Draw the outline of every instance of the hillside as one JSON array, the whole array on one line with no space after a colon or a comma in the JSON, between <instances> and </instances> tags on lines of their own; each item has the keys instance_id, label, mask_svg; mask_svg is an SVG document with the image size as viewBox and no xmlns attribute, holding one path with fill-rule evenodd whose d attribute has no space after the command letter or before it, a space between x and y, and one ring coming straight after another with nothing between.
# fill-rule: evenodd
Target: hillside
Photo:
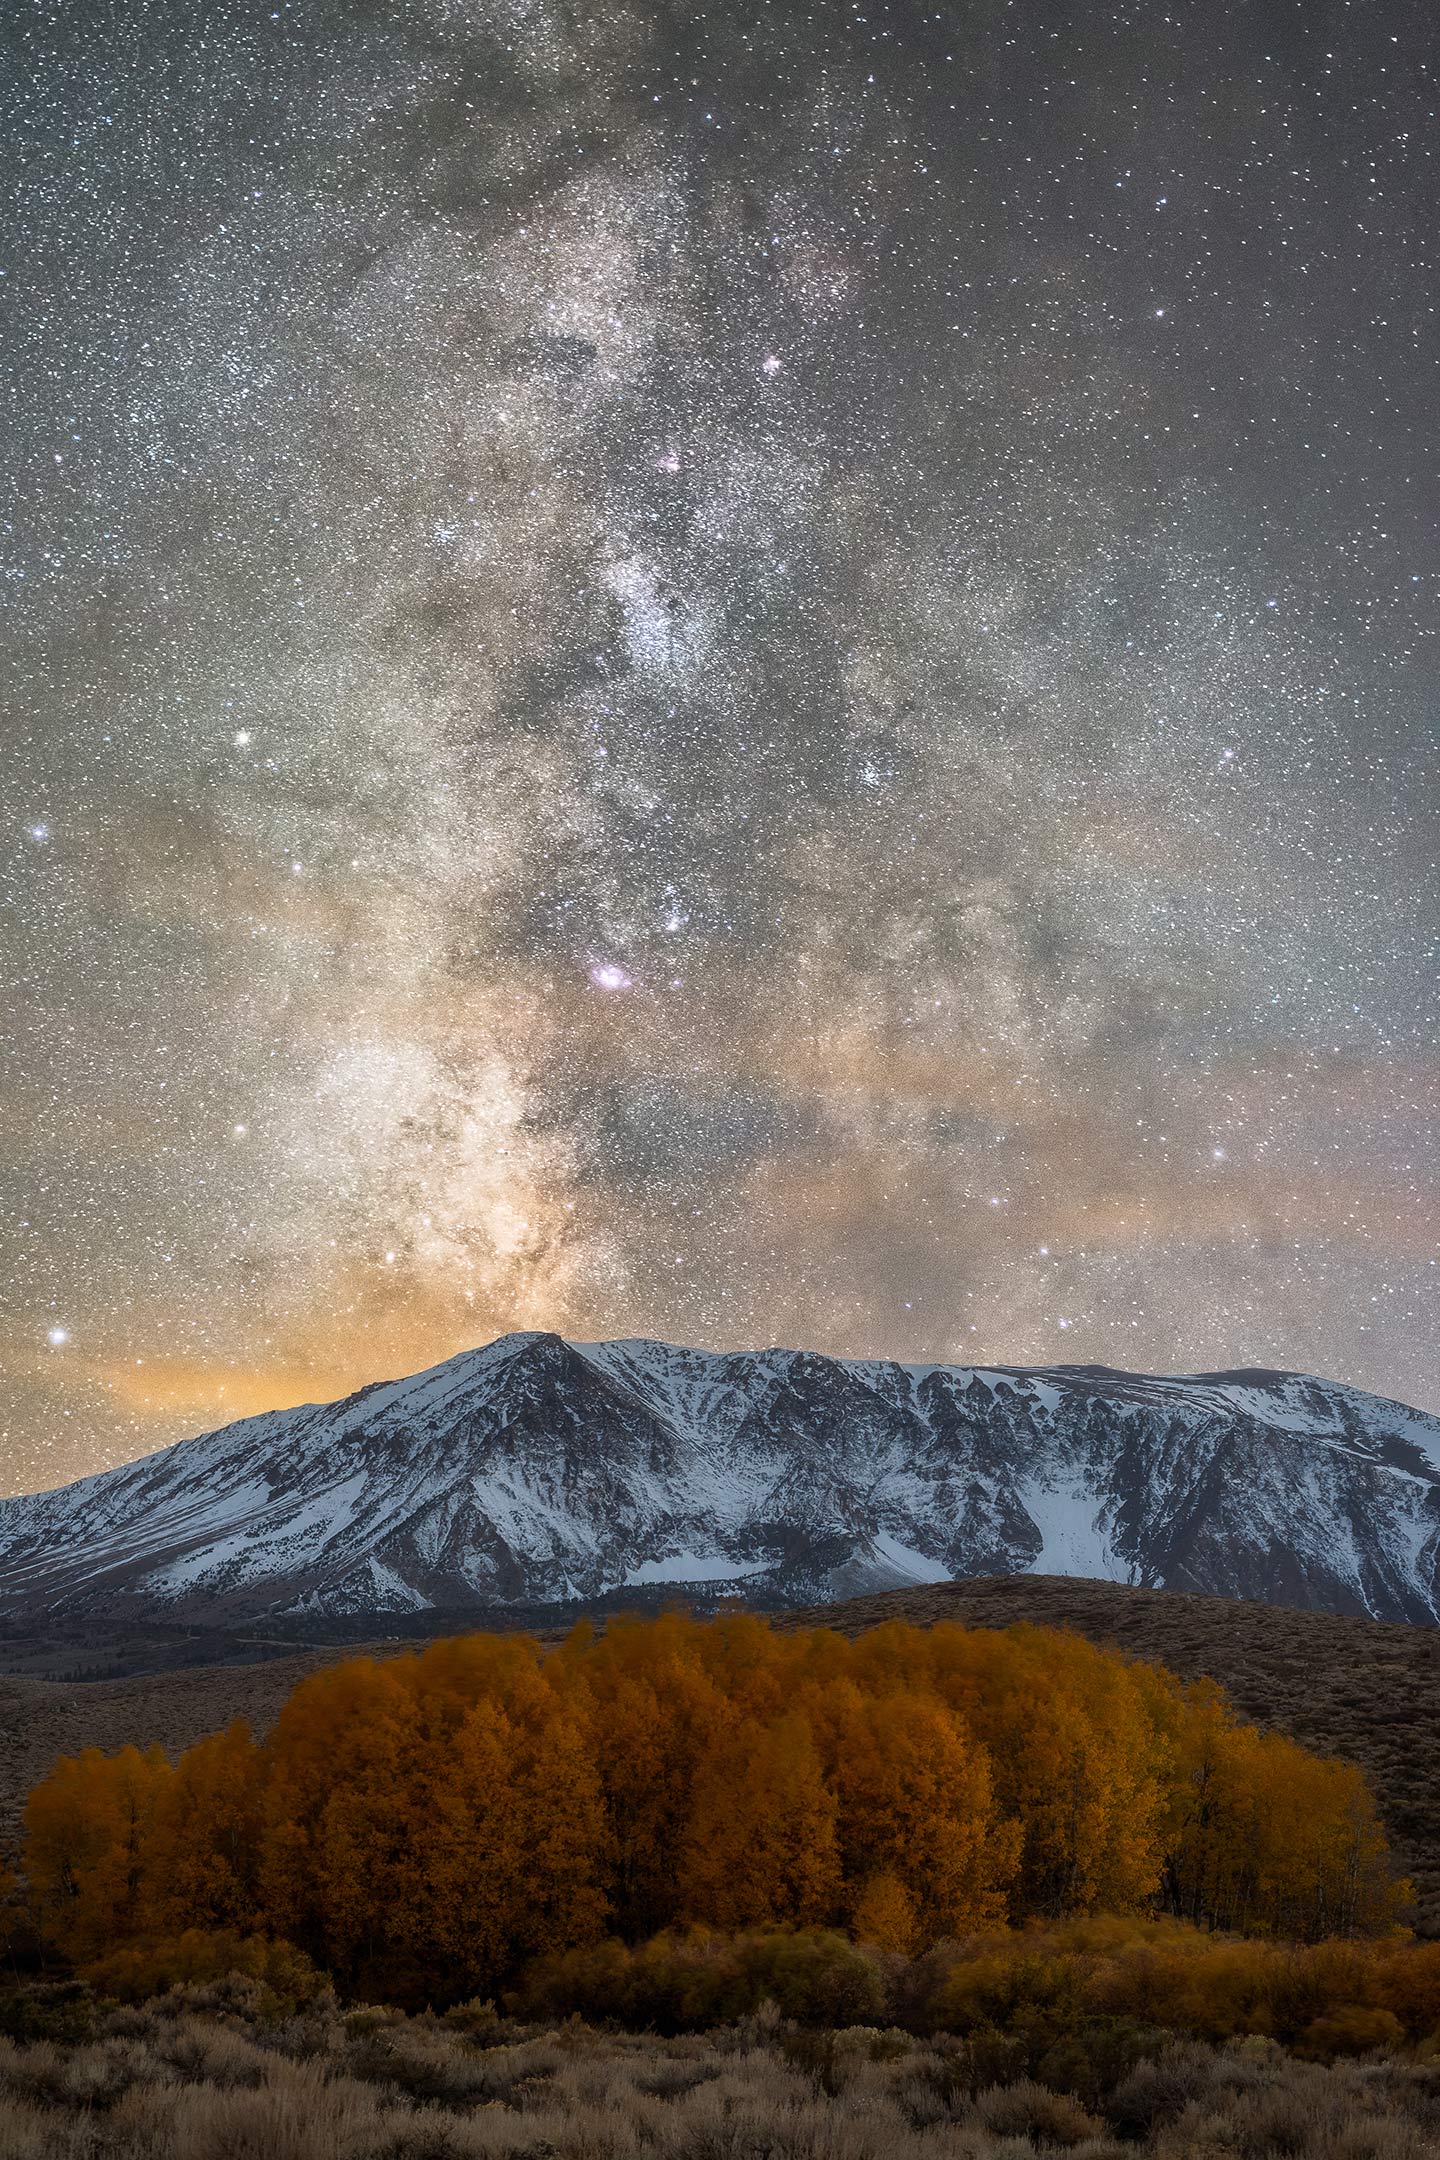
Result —
<instances>
[{"instance_id":1,"label":"hillside","mask_svg":"<svg viewBox=\"0 0 1440 2160\"><path fill-rule=\"evenodd\" d=\"M440 1628L451 1611L568 1605L674 1592L696 1601L734 1595L768 1610L980 1575L1066 1574L1432 1624L1440 1617L1440 1420L1360 1391L1297 1374L1247 1371L1158 1376L1093 1367L986 1368L835 1359L792 1349L713 1353L642 1340L576 1345L550 1333L512 1334L421 1374L367 1388L341 1402L264 1414L58 1491L0 1502L0 1625L12 1639L72 1626L106 1634L145 1623L325 1638L338 1621L380 1636L402 1621Z\"/></svg>"},{"instance_id":2,"label":"hillside","mask_svg":"<svg viewBox=\"0 0 1440 2160\"><path fill-rule=\"evenodd\" d=\"M927 1624L943 1618L988 1628L1022 1621L1064 1628L1166 1665L1184 1677L1213 1676L1245 1714L1310 1746L1358 1762L1374 1784L1398 1860L1417 1885L1420 1930L1440 1936L1440 1631L1269 1607L1256 1603L1045 1576L1019 1576L935 1584L772 1617L779 1627L819 1623L853 1633L892 1617ZM59 1751L157 1741L171 1753L240 1715L262 1731L299 1677L363 1647L380 1656L411 1646L390 1641L301 1653L260 1665L200 1668L111 1682L72 1684L0 1675L0 1810L13 1827L24 1793Z\"/></svg>"}]
</instances>

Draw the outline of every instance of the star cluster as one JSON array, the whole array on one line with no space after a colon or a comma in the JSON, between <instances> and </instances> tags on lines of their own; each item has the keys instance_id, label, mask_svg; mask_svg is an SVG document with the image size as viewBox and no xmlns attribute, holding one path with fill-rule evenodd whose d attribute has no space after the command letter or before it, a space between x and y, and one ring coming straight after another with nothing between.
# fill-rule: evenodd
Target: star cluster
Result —
<instances>
[{"instance_id":1,"label":"star cluster","mask_svg":"<svg viewBox=\"0 0 1440 2160\"><path fill-rule=\"evenodd\" d=\"M8 685L0 890L5 1005L0 1210L3 1484L43 1486L256 1408L337 1393L519 1325L909 1357L1305 1368L1437 1404L1436 749L1440 399L1435 26L1426 0L1224 0L1205 8L970 0L961 5L396 0L14 5L0 91L12 179L1 255L10 497L0 532Z\"/></svg>"}]
</instances>

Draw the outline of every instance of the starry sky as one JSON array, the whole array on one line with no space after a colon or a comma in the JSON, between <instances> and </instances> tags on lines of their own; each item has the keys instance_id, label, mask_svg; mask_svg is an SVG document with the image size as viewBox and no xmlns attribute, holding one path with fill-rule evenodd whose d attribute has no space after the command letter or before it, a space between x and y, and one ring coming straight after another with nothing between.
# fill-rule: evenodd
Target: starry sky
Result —
<instances>
[{"instance_id":1,"label":"starry sky","mask_svg":"<svg viewBox=\"0 0 1440 2160\"><path fill-rule=\"evenodd\" d=\"M3 20L4 692L0 849L0 1489L50 1485L256 1409L337 1394L518 1327L971 1361L1299 1367L1438 1406L1436 1117L1440 35L1429 0L1183 0L1154 4L796 0L290 0L13 0Z\"/></svg>"}]
</instances>

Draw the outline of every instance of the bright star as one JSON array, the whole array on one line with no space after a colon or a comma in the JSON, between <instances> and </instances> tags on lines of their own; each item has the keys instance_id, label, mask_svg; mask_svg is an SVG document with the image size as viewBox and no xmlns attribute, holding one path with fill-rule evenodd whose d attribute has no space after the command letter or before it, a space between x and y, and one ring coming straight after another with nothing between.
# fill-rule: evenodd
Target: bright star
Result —
<instances>
[{"instance_id":1,"label":"bright star","mask_svg":"<svg viewBox=\"0 0 1440 2160\"><path fill-rule=\"evenodd\" d=\"M70 1340L68 1330L58 1325L51 1328L48 1332L48 1341L52 1347L61 1347Z\"/></svg>"}]
</instances>

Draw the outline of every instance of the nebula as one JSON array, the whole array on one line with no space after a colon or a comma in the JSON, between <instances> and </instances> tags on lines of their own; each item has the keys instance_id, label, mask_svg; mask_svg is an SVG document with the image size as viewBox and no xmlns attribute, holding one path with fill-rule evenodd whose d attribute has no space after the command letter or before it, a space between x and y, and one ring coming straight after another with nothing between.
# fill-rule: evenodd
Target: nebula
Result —
<instances>
[{"instance_id":1,"label":"nebula","mask_svg":"<svg viewBox=\"0 0 1440 2160\"><path fill-rule=\"evenodd\" d=\"M6 593L0 1419L6 1489L51 1485L227 1418L421 1366L510 1327L940 1359L1304 1369L1440 1405L1436 1286L1436 288L1424 21L1399 1L1098 18L1053 1L947 10L408 0L393 8L179 0L159 13L16 8L5 30Z\"/></svg>"}]
</instances>

